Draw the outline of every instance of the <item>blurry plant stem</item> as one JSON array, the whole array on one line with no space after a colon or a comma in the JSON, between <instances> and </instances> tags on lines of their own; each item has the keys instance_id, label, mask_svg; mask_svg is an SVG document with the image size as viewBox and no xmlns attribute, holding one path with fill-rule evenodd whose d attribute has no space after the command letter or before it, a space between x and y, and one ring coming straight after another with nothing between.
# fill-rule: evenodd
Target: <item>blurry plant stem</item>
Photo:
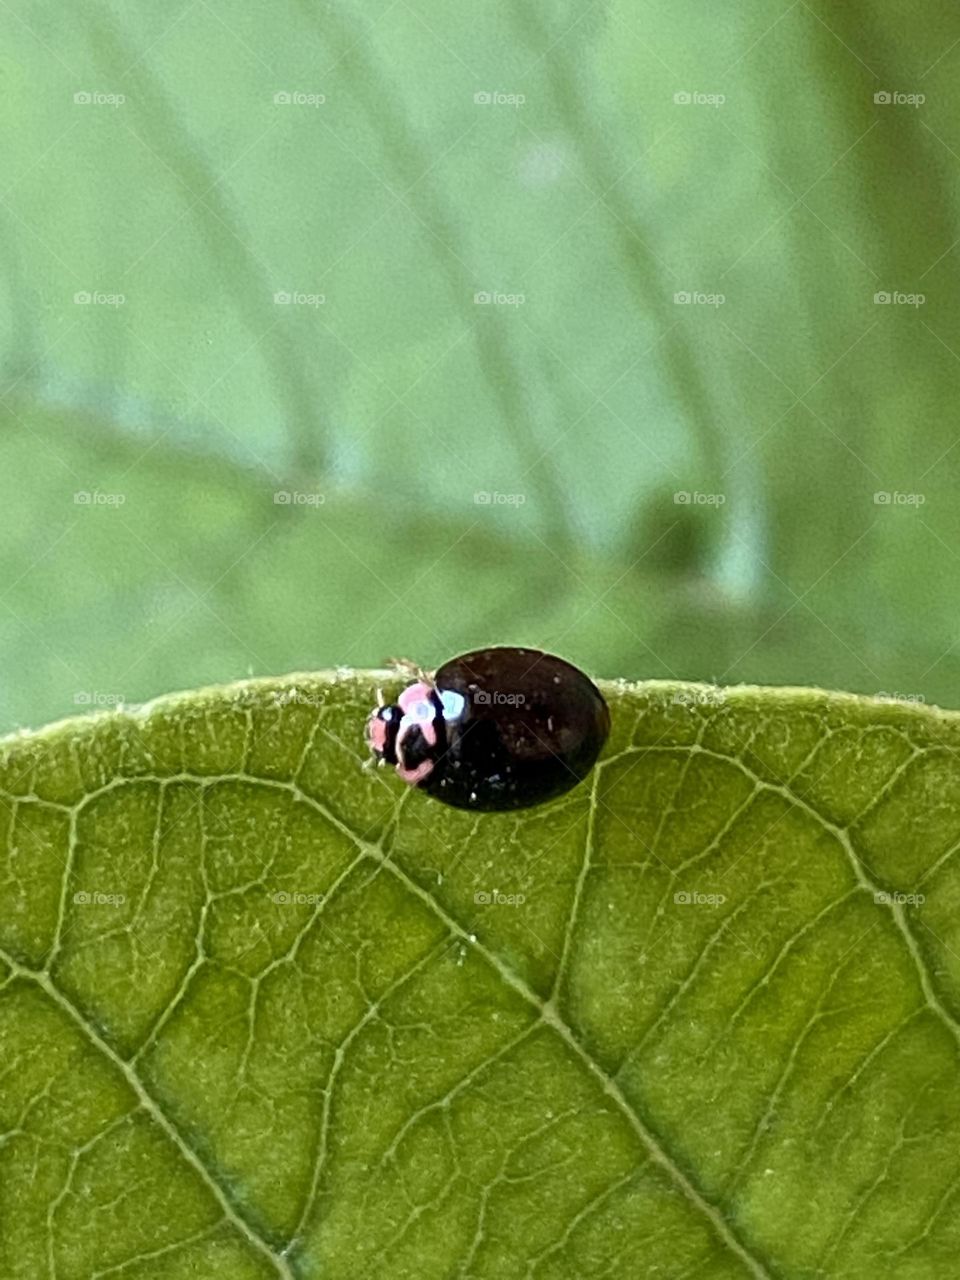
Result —
<instances>
[{"instance_id":1,"label":"blurry plant stem","mask_svg":"<svg viewBox=\"0 0 960 1280\"><path fill-rule=\"evenodd\" d=\"M298 0L303 13L327 41L334 33L345 65L356 64L351 84L370 126L381 136L385 158L392 167L400 190L396 194L429 233L431 246L449 285L451 298L474 336L478 358L486 383L499 404L504 427L536 485L548 534L557 546L568 547L573 541L565 493L551 460L535 435L523 391L528 380L497 325L487 316L479 317L472 300L477 281L464 278L468 268L452 245L464 245L452 212L428 177L437 159L420 142L407 116L402 96L396 92L384 63L373 54L371 40L352 29L333 7L320 7L308 0Z\"/></svg>"},{"instance_id":2,"label":"blurry plant stem","mask_svg":"<svg viewBox=\"0 0 960 1280\"><path fill-rule=\"evenodd\" d=\"M22 397L40 381L37 375L42 359L37 350L36 331L29 303L31 292L28 288L18 250L20 243L12 226L8 235L0 235L0 254L3 264L2 276L9 301L9 337L5 347L3 363L0 369L0 403L15 391Z\"/></svg>"},{"instance_id":3,"label":"blurry plant stem","mask_svg":"<svg viewBox=\"0 0 960 1280\"><path fill-rule=\"evenodd\" d=\"M212 258L220 263L218 277L257 345L261 344L278 400L286 406L291 432L293 466L298 471L319 474L326 462L326 443L320 434L316 392L305 376L303 365L272 315L275 286L245 246L248 238L220 188L217 175L205 160L203 149L192 136L156 75L130 41L118 36L115 19L101 20L90 7L84 12L94 56L103 66L111 83L121 85L127 72L136 67L138 93L131 100L151 107L136 116L148 136L142 140L187 190L181 195L210 246Z\"/></svg>"},{"instance_id":4,"label":"blurry plant stem","mask_svg":"<svg viewBox=\"0 0 960 1280\"><path fill-rule=\"evenodd\" d=\"M712 486L724 473L724 451L715 427L711 396L699 360L665 305L674 293L663 276L657 262L631 228L636 220L628 198L621 194L618 183L623 174L613 164L598 114L584 101L575 67L567 51L566 42L547 30L541 16L542 10L522 0L514 0L512 11L517 28L530 50L539 57L547 50L554 105L565 126L567 139L575 150L593 193L611 216L613 230L626 267L626 275L641 310L654 313L667 331L657 349L657 360L669 380L678 403L687 407L685 420L695 432L699 444L703 473Z\"/></svg>"},{"instance_id":5,"label":"blurry plant stem","mask_svg":"<svg viewBox=\"0 0 960 1280\"><path fill-rule=\"evenodd\" d=\"M927 270L935 264L939 246L946 252L956 243L958 218L953 180L943 180L944 149L924 123L922 112L875 105L871 92L897 86L903 73L903 46L889 33L897 31L897 18L858 0L841 5L820 5L826 20L810 22L808 61L820 84L819 128L806 156L812 177L823 171L824 156L843 155L843 165L833 178L849 182L862 206L855 254L824 232L824 244L837 258L838 270L851 269L863 278L864 293L887 288L891 282L918 280L918 257ZM798 330L809 337L814 368L830 372L830 406L823 425L803 397L792 438L798 442L785 466L783 433L770 434L763 445L771 531L768 563L783 580L795 580L799 561L813 578L826 566L836 547L873 546L882 557L882 532L865 532L865 519L857 503L842 500L831 505L829 530L820 541L815 530L799 545L794 532L808 520L809 493L823 490L826 475L834 493L854 492L865 483L880 490L889 464L891 437L876 428L888 411L889 387L883 380L851 376L837 358L855 347L864 330L861 298L850 290L836 292L825 316L817 295L800 289L795 304ZM917 342L916 369L921 369L928 396L939 380L945 405L955 399L955 364L924 359L932 337L919 326L877 328L868 341L879 346L877 359L893 368L910 366L909 344ZM922 236L933 247L928 260L918 254L918 241L890 221L890 175L910 187L912 204L922 212ZM795 141L772 104L763 115L771 174L797 172ZM808 250L809 225L798 208L791 216L784 231L792 238L797 259ZM771 176L772 186L797 198L803 189ZM862 78L848 75L851 58L865 55ZM960 461L960 453L948 449L941 459L947 467ZM819 434L822 447L811 449L806 443L810 429ZM931 449L940 452L936 421L931 423ZM918 436L912 445L922 457L923 443ZM957 297L951 270L949 296ZM872 91L866 87L867 73L873 73ZM767 323L777 323L773 308Z\"/></svg>"}]
</instances>

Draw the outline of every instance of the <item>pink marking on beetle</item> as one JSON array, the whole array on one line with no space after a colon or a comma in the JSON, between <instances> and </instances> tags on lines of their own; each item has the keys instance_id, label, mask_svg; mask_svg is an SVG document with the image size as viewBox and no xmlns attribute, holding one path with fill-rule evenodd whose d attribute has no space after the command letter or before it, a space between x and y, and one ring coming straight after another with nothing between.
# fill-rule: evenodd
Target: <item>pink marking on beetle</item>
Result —
<instances>
[{"instance_id":1,"label":"pink marking on beetle","mask_svg":"<svg viewBox=\"0 0 960 1280\"><path fill-rule=\"evenodd\" d=\"M436 719L438 713L432 700L433 686L420 682L407 687L399 696L398 704L403 714L398 731L397 742L399 751L399 742L411 726L416 725L420 728L427 745L432 747L437 744ZM421 708L425 708L428 714L424 715Z\"/></svg>"},{"instance_id":2,"label":"pink marking on beetle","mask_svg":"<svg viewBox=\"0 0 960 1280\"><path fill-rule=\"evenodd\" d=\"M372 750L382 755L386 747L387 731L387 723L375 713L367 721L367 735L369 744Z\"/></svg>"},{"instance_id":3,"label":"pink marking on beetle","mask_svg":"<svg viewBox=\"0 0 960 1280\"><path fill-rule=\"evenodd\" d=\"M398 765L396 771L400 778L406 783L412 785L416 785L430 774L434 767L432 761L425 760L413 770L406 769Z\"/></svg>"},{"instance_id":4,"label":"pink marking on beetle","mask_svg":"<svg viewBox=\"0 0 960 1280\"><path fill-rule=\"evenodd\" d=\"M426 741L428 746L433 747L437 745L437 735L434 715L428 720L418 720L417 722Z\"/></svg>"},{"instance_id":5,"label":"pink marking on beetle","mask_svg":"<svg viewBox=\"0 0 960 1280\"><path fill-rule=\"evenodd\" d=\"M407 713L415 703L425 701L430 702L433 686L424 682L417 682L404 689L398 698L398 704L403 712Z\"/></svg>"}]
</instances>

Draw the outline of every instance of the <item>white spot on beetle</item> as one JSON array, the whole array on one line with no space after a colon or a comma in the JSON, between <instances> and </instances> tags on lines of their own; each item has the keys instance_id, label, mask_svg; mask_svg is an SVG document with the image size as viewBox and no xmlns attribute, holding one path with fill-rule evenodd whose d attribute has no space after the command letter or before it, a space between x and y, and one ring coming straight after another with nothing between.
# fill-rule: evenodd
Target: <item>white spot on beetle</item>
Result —
<instances>
[{"instance_id":1,"label":"white spot on beetle","mask_svg":"<svg viewBox=\"0 0 960 1280\"><path fill-rule=\"evenodd\" d=\"M441 691L440 696L444 720L455 721L460 717L464 709L466 701L462 694L451 690Z\"/></svg>"}]
</instances>

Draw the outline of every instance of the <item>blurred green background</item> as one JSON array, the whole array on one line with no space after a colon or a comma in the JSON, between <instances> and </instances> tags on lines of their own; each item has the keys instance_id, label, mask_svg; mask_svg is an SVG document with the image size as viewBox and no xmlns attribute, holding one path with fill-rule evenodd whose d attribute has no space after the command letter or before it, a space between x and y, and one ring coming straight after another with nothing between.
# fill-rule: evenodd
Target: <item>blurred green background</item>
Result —
<instances>
[{"instance_id":1,"label":"blurred green background","mask_svg":"<svg viewBox=\"0 0 960 1280\"><path fill-rule=\"evenodd\" d=\"M929 3L607 3L483 0L464 11L433 1L114 4L13 0L0 6L0 102L5 125L0 207L0 728L37 723L84 708L229 678L408 656L429 665L486 641L543 644L601 675L815 684L960 704L960 510L958 506L960 11Z\"/></svg>"}]
</instances>

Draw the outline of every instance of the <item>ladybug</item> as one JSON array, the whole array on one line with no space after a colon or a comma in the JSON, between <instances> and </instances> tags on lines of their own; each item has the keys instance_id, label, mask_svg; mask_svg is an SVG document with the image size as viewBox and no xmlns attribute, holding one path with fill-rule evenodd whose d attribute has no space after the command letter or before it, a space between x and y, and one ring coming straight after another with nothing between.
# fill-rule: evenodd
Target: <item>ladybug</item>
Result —
<instances>
[{"instance_id":1,"label":"ladybug","mask_svg":"<svg viewBox=\"0 0 960 1280\"><path fill-rule=\"evenodd\" d=\"M493 647L470 652L445 662L431 679L423 674L400 694L395 704L379 704L367 720L366 737L377 762L393 765L403 781L456 808L486 811L507 811L533 806L565 793L586 777L606 742L610 725L609 710L598 688L582 671L560 658L531 648Z\"/></svg>"}]
</instances>

